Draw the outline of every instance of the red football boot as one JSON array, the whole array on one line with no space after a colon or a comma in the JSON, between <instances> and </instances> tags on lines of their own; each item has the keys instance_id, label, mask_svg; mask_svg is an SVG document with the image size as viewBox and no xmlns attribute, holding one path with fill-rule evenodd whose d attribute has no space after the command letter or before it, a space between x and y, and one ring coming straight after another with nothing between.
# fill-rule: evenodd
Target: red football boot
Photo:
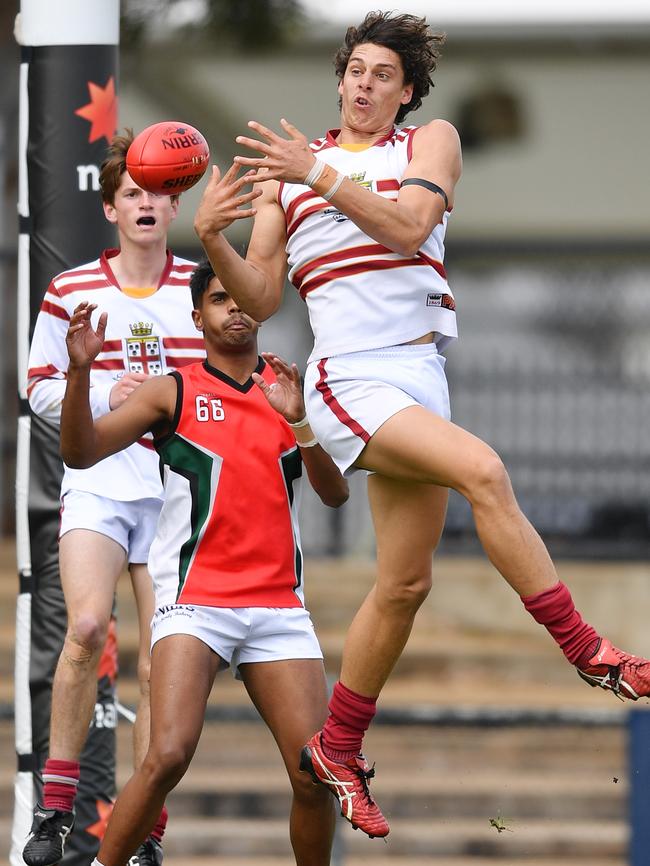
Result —
<instances>
[{"instance_id":1,"label":"red football boot","mask_svg":"<svg viewBox=\"0 0 650 866\"><path fill-rule=\"evenodd\" d=\"M369 792L368 782L374 775L374 768L370 769L365 757L361 754L343 763L329 759L323 752L320 731L309 740L301 752L300 769L310 773L315 783L321 783L329 787L332 793L338 798L341 808L341 813L352 825L354 829L359 828L371 838L388 836L389 825Z\"/></svg>"},{"instance_id":2,"label":"red football boot","mask_svg":"<svg viewBox=\"0 0 650 866\"><path fill-rule=\"evenodd\" d=\"M650 661L644 658L631 655L623 652L613 646L609 640L602 638L599 644L597 650L584 667L578 668L578 674L591 685L611 690L622 700L627 699L636 701L639 697L650 696Z\"/></svg>"}]
</instances>

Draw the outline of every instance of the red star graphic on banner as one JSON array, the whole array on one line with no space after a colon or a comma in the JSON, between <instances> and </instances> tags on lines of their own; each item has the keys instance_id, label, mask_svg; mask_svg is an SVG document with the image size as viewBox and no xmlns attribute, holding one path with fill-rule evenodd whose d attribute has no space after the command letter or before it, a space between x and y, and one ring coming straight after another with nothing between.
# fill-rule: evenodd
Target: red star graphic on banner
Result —
<instances>
[{"instance_id":1,"label":"red star graphic on banner","mask_svg":"<svg viewBox=\"0 0 650 866\"><path fill-rule=\"evenodd\" d=\"M108 803L102 800L97 800L96 805L99 818L97 822L86 828L87 833L94 836L100 840L102 840L106 831L107 825L113 809L113 802Z\"/></svg>"},{"instance_id":2,"label":"red star graphic on banner","mask_svg":"<svg viewBox=\"0 0 650 866\"><path fill-rule=\"evenodd\" d=\"M91 101L75 111L75 114L89 121L91 125L88 142L93 143L104 136L109 144L117 128L118 101L115 92L115 83L112 75L104 88L88 80L87 84Z\"/></svg>"}]
</instances>

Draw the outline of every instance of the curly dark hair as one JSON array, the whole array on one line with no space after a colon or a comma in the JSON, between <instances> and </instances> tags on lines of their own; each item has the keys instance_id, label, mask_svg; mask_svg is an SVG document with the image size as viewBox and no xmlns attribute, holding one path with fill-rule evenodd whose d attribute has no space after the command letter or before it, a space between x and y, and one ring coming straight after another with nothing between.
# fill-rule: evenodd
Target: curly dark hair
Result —
<instances>
[{"instance_id":1,"label":"curly dark hair","mask_svg":"<svg viewBox=\"0 0 650 866\"><path fill-rule=\"evenodd\" d=\"M358 27L352 26L347 29L343 44L338 50L334 58L335 73L342 81L352 52L357 45L368 43L384 46L396 52L402 61L405 84L413 84L413 94L409 103L400 106L394 122L398 124L402 122L408 113L419 108L433 83L431 73L436 69L441 47L445 40L445 34L432 32L427 24L426 19L407 14L393 16L391 12L374 11L367 14L363 21ZM339 110L342 103L339 98Z\"/></svg>"}]
</instances>

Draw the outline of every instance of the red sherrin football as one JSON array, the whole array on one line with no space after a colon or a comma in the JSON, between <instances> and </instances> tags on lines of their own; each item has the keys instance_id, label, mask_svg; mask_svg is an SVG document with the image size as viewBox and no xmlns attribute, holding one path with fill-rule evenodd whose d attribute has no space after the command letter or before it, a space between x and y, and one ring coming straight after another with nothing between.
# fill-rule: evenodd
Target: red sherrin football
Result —
<instances>
[{"instance_id":1,"label":"red sherrin football","mask_svg":"<svg viewBox=\"0 0 650 866\"><path fill-rule=\"evenodd\" d=\"M126 160L127 169L134 182L143 189L153 193L170 195L183 192L196 184L204 174L210 162L210 155L208 145L203 135L193 127L181 122L166 121L154 124L146 128L135 137L128 150Z\"/></svg>"}]
</instances>

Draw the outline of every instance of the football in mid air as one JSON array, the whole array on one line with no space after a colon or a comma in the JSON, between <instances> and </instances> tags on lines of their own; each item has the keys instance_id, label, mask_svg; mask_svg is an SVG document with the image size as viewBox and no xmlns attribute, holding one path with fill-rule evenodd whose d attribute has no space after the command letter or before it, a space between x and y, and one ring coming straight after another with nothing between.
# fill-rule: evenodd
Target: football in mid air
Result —
<instances>
[{"instance_id":1,"label":"football in mid air","mask_svg":"<svg viewBox=\"0 0 650 866\"><path fill-rule=\"evenodd\" d=\"M126 160L127 170L134 182L143 189L151 193L171 195L186 191L196 184L204 174L210 162L210 154L208 145L203 135L195 128L185 123L173 121L164 121L152 125L146 128L135 137L128 150Z\"/></svg>"}]
</instances>

